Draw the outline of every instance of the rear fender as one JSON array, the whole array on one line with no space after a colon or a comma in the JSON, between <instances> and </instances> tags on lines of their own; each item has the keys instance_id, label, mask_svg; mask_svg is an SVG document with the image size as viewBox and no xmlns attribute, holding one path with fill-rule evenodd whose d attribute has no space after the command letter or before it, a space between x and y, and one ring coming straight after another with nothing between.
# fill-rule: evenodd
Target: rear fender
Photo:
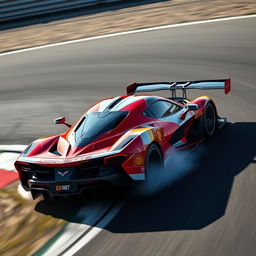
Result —
<instances>
[{"instance_id":1,"label":"rear fender","mask_svg":"<svg viewBox=\"0 0 256 256\"><path fill-rule=\"evenodd\" d=\"M199 109L195 111L195 119L198 118L204 114L205 106L206 108L207 103L211 102L213 105L216 113L217 115L217 111L216 106L212 99L210 97L206 96L201 96L199 97L189 103L197 104L199 107Z\"/></svg>"},{"instance_id":2,"label":"rear fender","mask_svg":"<svg viewBox=\"0 0 256 256\"><path fill-rule=\"evenodd\" d=\"M130 130L124 137L124 141L125 140L130 137L133 137L133 140L125 146L121 152L129 155L128 159L122 164L122 167L129 176L134 180L145 180L144 165L145 163L146 151L149 145L153 143L160 145L163 140L163 133L161 128L157 127L147 127L143 128L139 128Z\"/></svg>"}]
</instances>

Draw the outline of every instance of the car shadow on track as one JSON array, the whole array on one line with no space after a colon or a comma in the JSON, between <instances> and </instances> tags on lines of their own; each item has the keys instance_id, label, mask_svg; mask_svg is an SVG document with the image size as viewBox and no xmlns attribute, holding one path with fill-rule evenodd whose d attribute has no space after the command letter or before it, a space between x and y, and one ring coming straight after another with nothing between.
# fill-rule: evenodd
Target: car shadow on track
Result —
<instances>
[{"instance_id":1,"label":"car shadow on track","mask_svg":"<svg viewBox=\"0 0 256 256\"><path fill-rule=\"evenodd\" d=\"M98 222L97 217L101 218L115 203L119 199L117 195L113 194L113 190L101 188L96 191L89 191L82 194L78 196L67 197L56 200L52 200L44 201L43 199L38 202L35 207L35 210L40 213L51 216L55 218L66 220L66 221L76 223L81 223L93 226Z\"/></svg>"},{"instance_id":2,"label":"car shadow on track","mask_svg":"<svg viewBox=\"0 0 256 256\"><path fill-rule=\"evenodd\" d=\"M256 136L255 132L256 128L256 123L252 122L250 123L238 122L240 123L229 124L220 132L215 137L208 140L198 147L205 150L205 154L202 155L200 164L181 180L174 185L155 195L147 198L130 200L118 215L107 228L110 232L121 233L146 232L177 230L191 230L200 229L212 223L223 216L225 212L235 177L247 167L253 160L256 154Z\"/></svg>"},{"instance_id":3,"label":"car shadow on track","mask_svg":"<svg viewBox=\"0 0 256 256\"><path fill-rule=\"evenodd\" d=\"M212 223L224 215L234 181L235 176L244 170L249 164L253 163L256 152L256 132L256 122L239 122L232 124L228 124L223 131L217 133L215 137L208 140L198 147L199 152L204 152L197 160L199 162L196 167L192 168L188 174L173 185L167 187L159 193L145 197L128 197L126 204L108 226L104 228L114 233L153 232L157 231L180 230L191 230L200 229ZM80 208L86 201L78 199L60 202L58 205L49 205L41 201L36 205L35 210L45 214L64 219L73 222L77 222L81 221L76 215ZM112 200L110 196L108 200Z\"/></svg>"}]
</instances>

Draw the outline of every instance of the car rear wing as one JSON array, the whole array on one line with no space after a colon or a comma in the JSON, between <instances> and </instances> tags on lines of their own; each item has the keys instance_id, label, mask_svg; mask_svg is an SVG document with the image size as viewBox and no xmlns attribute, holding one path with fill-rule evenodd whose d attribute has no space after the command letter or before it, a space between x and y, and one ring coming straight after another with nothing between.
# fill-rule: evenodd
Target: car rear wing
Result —
<instances>
[{"instance_id":1,"label":"car rear wing","mask_svg":"<svg viewBox=\"0 0 256 256\"><path fill-rule=\"evenodd\" d=\"M138 92L148 92L162 90L168 90L172 91L173 98L174 97L176 97L176 90L179 89L183 91L183 95L185 98L186 94L186 90L189 89L199 89L203 90L220 89L224 89L226 95L230 92L231 88L231 79L229 78L227 79L209 80L187 81L166 82L144 83L136 83L132 84L127 87L127 94L130 95L134 94Z\"/></svg>"}]
</instances>

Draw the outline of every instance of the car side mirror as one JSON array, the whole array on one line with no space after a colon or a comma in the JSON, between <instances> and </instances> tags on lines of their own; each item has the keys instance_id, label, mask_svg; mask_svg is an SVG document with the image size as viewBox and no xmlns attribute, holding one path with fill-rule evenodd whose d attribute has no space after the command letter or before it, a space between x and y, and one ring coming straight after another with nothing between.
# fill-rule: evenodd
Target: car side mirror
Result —
<instances>
[{"instance_id":1,"label":"car side mirror","mask_svg":"<svg viewBox=\"0 0 256 256\"><path fill-rule=\"evenodd\" d=\"M187 105L188 109L189 110L198 110L199 108L198 104L189 104Z\"/></svg>"},{"instance_id":2,"label":"car side mirror","mask_svg":"<svg viewBox=\"0 0 256 256\"><path fill-rule=\"evenodd\" d=\"M71 127L71 125L67 123L66 124L66 120L65 117L58 117L60 118L56 118L54 121L55 124L64 124L69 127Z\"/></svg>"},{"instance_id":3,"label":"car side mirror","mask_svg":"<svg viewBox=\"0 0 256 256\"><path fill-rule=\"evenodd\" d=\"M65 117L58 117L60 118L56 118L54 121L55 124L64 124L65 122Z\"/></svg>"}]
</instances>

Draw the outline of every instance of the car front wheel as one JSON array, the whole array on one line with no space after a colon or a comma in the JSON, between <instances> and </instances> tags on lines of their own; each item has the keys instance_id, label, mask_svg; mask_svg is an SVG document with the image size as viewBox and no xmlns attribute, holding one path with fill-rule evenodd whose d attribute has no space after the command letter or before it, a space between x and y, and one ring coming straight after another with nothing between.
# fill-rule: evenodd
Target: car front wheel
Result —
<instances>
[{"instance_id":1,"label":"car front wheel","mask_svg":"<svg viewBox=\"0 0 256 256\"><path fill-rule=\"evenodd\" d=\"M217 120L217 115L214 107L212 103L210 102L206 104L204 115L202 116L200 121L201 125L201 129L204 135L204 137L212 137L216 130Z\"/></svg>"}]
</instances>

